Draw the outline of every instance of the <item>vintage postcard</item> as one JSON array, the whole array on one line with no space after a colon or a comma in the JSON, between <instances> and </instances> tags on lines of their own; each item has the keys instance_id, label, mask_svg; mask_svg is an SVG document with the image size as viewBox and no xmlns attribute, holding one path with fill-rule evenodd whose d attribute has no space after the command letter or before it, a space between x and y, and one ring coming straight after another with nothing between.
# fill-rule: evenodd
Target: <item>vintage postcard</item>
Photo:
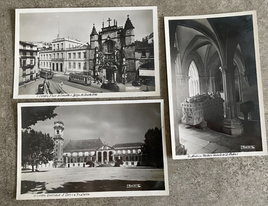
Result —
<instances>
[{"instance_id":1,"label":"vintage postcard","mask_svg":"<svg viewBox=\"0 0 268 206\"><path fill-rule=\"evenodd\" d=\"M95 98L153 96L160 96L158 44L158 30L157 7L112 7L108 8L78 8L32 9L16 9L15 47L14 78L14 92L13 97L17 99L33 98Z\"/></svg>"},{"instance_id":2,"label":"vintage postcard","mask_svg":"<svg viewBox=\"0 0 268 206\"><path fill-rule=\"evenodd\" d=\"M163 105L163 100L134 100L130 101L57 102L49 103L18 103L18 150L17 173L17 199L41 199L74 198L106 197L121 196L156 196L169 194L165 139Z\"/></svg>"},{"instance_id":3,"label":"vintage postcard","mask_svg":"<svg viewBox=\"0 0 268 206\"><path fill-rule=\"evenodd\" d=\"M260 68L256 11L198 16L174 17L165 17L165 28L169 97L170 115L173 159L201 158L237 156L266 155L267 151L261 79Z\"/></svg>"}]
</instances>

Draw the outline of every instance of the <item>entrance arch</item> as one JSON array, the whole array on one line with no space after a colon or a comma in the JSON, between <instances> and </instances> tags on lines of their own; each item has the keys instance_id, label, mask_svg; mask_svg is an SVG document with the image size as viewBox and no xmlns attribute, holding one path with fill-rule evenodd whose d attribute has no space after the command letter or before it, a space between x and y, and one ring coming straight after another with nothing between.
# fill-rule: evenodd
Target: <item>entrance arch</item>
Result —
<instances>
[{"instance_id":1,"label":"entrance arch","mask_svg":"<svg viewBox=\"0 0 268 206\"><path fill-rule=\"evenodd\" d=\"M198 71L196 65L194 61L192 61L189 67L189 73L188 71L189 81L189 97L196 96L194 95L200 94L200 87L199 76Z\"/></svg>"}]
</instances>

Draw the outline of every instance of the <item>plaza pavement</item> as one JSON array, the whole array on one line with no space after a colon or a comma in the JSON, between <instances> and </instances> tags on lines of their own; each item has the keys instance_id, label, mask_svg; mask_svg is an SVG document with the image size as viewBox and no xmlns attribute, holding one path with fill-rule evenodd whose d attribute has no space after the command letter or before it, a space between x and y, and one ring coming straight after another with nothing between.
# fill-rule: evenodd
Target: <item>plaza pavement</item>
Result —
<instances>
[{"instance_id":1,"label":"plaza pavement","mask_svg":"<svg viewBox=\"0 0 268 206\"><path fill-rule=\"evenodd\" d=\"M74 167L72 168L38 168L39 172L31 172L30 170L22 171L21 176L21 181L45 182L46 190L52 190L61 187L64 183L75 182L84 182L98 180L125 180L132 181L130 180L143 181L164 181L164 169L159 169L143 168L141 169L137 167L132 168L118 167L99 167L94 168L88 167Z\"/></svg>"}]
</instances>

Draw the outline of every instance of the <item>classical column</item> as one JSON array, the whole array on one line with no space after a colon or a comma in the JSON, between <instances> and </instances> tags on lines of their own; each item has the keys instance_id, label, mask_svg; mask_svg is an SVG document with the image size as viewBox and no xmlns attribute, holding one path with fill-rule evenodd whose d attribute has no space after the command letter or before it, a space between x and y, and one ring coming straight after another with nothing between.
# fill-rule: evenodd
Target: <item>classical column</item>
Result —
<instances>
[{"instance_id":1,"label":"classical column","mask_svg":"<svg viewBox=\"0 0 268 206\"><path fill-rule=\"evenodd\" d=\"M98 162L98 151L96 151L96 162Z\"/></svg>"},{"instance_id":2,"label":"classical column","mask_svg":"<svg viewBox=\"0 0 268 206\"><path fill-rule=\"evenodd\" d=\"M109 162L109 150L107 153L107 162Z\"/></svg>"},{"instance_id":3,"label":"classical column","mask_svg":"<svg viewBox=\"0 0 268 206\"><path fill-rule=\"evenodd\" d=\"M237 117L236 101L235 94L235 78L234 74L235 70L233 63L226 66L219 67L222 73L223 84L223 88L225 100L225 117L223 121L223 131L228 134L233 135L238 135L243 133L243 125L242 123Z\"/></svg>"}]
</instances>

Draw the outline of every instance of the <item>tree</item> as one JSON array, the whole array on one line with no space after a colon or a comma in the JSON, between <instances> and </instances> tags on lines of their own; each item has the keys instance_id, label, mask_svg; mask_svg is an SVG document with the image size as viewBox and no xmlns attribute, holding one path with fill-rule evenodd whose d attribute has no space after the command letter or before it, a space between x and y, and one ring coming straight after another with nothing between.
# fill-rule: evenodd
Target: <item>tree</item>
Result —
<instances>
[{"instance_id":1,"label":"tree","mask_svg":"<svg viewBox=\"0 0 268 206\"><path fill-rule=\"evenodd\" d=\"M162 138L162 134L161 130L156 127L153 129L149 129L145 134L144 144L142 147L142 153L143 159L146 165L154 166L155 167L159 168L163 168L163 153Z\"/></svg>"},{"instance_id":2,"label":"tree","mask_svg":"<svg viewBox=\"0 0 268 206\"><path fill-rule=\"evenodd\" d=\"M20 110L22 110L22 128L26 129L30 129L31 126L36 124L39 121L44 121L44 120L53 118L58 115L54 112L56 106L49 106L45 107L39 106L41 107L24 107Z\"/></svg>"},{"instance_id":3,"label":"tree","mask_svg":"<svg viewBox=\"0 0 268 206\"><path fill-rule=\"evenodd\" d=\"M44 134L41 132L37 132L33 130L27 131L29 130L26 130L22 132L22 163L23 165L30 164L32 167L32 172L34 172L34 166L36 166L36 170L38 165L38 164L47 163L51 160L53 159L53 154L54 142L52 138L51 138L49 134Z\"/></svg>"}]
</instances>

